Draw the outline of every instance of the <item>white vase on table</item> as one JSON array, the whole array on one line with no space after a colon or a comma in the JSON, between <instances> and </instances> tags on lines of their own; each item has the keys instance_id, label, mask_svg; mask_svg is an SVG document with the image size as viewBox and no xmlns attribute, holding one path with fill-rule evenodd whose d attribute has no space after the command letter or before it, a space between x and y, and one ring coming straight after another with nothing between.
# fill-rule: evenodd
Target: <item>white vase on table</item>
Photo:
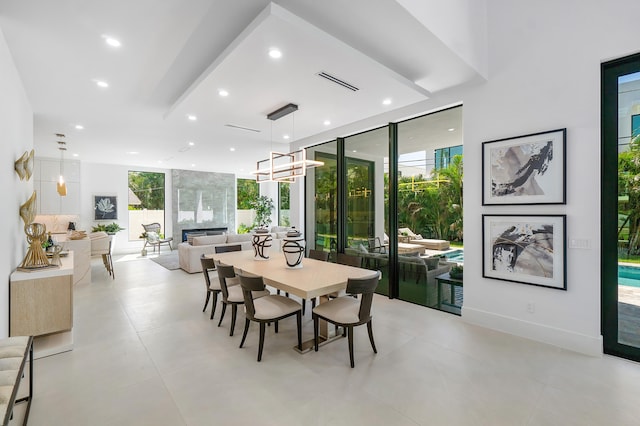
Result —
<instances>
[{"instance_id":1,"label":"white vase on table","mask_svg":"<svg viewBox=\"0 0 640 426\"><path fill-rule=\"evenodd\" d=\"M288 268L302 268L302 261L304 257L306 244L304 238L300 232L296 231L289 231L283 241L282 249L286 263Z\"/></svg>"},{"instance_id":2,"label":"white vase on table","mask_svg":"<svg viewBox=\"0 0 640 426\"><path fill-rule=\"evenodd\" d=\"M254 252L254 260L269 260L269 254L271 246L273 239L271 234L265 229L259 229L254 232L252 238L252 244Z\"/></svg>"}]
</instances>

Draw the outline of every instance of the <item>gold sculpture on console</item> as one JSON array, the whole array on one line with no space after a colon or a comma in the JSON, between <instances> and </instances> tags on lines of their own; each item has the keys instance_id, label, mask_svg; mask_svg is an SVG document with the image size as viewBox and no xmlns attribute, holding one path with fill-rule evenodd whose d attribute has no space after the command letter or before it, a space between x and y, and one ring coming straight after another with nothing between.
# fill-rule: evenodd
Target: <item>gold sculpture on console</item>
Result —
<instances>
[{"instance_id":1,"label":"gold sculpture on console","mask_svg":"<svg viewBox=\"0 0 640 426\"><path fill-rule=\"evenodd\" d=\"M19 268L29 270L51 266L42 248L42 244L46 234L46 225L39 223L33 223L35 216L36 192L34 191L32 195L20 208L20 215L25 224L24 228L29 248L26 255Z\"/></svg>"}]
</instances>

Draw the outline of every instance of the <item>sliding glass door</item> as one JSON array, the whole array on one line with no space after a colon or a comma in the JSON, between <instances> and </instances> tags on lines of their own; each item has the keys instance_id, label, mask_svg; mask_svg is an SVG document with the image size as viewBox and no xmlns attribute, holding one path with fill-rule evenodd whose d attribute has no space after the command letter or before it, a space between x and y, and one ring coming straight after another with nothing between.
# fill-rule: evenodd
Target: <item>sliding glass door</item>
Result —
<instances>
[{"instance_id":1,"label":"sliding glass door","mask_svg":"<svg viewBox=\"0 0 640 426\"><path fill-rule=\"evenodd\" d=\"M437 296L437 276L446 273L454 263L462 263L462 107L456 107L439 112L345 137L307 149L307 157L324 162L324 166L311 169L306 177L306 227L308 246L330 252L330 258L335 262L337 252L361 257L363 267L382 271L382 278L377 289L378 293L438 309L444 304L452 308L451 312L459 313L462 303L462 285L446 289L446 295L441 298ZM439 259L453 251L457 253L456 260ZM436 154L440 160L436 163Z\"/></svg>"},{"instance_id":2,"label":"sliding glass door","mask_svg":"<svg viewBox=\"0 0 640 426\"><path fill-rule=\"evenodd\" d=\"M602 64L602 281L602 330L605 352L640 361L640 184L640 88L640 54Z\"/></svg>"}]
</instances>

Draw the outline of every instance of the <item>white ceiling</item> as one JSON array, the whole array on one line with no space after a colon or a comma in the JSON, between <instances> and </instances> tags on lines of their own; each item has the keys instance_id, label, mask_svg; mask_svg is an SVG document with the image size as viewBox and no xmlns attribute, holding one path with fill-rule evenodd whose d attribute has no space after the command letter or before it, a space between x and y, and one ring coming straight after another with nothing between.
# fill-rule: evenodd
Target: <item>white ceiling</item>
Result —
<instances>
[{"instance_id":1,"label":"white ceiling","mask_svg":"<svg viewBox=\"0 0 640 426\"><path fill-rule=\"evenodd\" d=\"M69 154L77 154L80 161L134 166L223 171L246 174L255 168L255 161L267 157L269 150L288 150L288 143L333 129L342 137L339 127L427 99L431 93L476 79L480 75L395 0L326 0L322 2L283 0L274 4L264 0L114 0L107 2L92 0L0 0L0 27L13 56L35 115L34 146L37 157L58 157L55 133L65 133ZM267 120L266 114L290 102L300 105L298 111L277 121ZM318 77L322 70L360 88L355 93ZM109 47L103 40L106 34L121 40L121 48ZM272 46L281 49L283 57L275 61L266 54ZM107 81L111 87L102 90L94 84L97 79ZM227 127L227 123L256 130L250 131ZM222 87L230 93L224 98L217 94ZM187 120L188 113L198 116L198 121ZM386 97L393 101L389 106L381 103ZM283 140L283 133L292 134L293 139ZM75 124L83 124L84 130L75 130Z\"/></svg>"}]
</instances>

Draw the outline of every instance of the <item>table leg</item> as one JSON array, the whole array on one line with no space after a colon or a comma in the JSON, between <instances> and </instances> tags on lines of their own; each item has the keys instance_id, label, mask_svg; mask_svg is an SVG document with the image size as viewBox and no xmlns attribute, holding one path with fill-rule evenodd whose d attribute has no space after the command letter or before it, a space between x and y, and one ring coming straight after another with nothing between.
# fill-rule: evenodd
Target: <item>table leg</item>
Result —
<instances>
[{"instance_id":1,"label":"table leg","mask_svg":"<svg viewBox=\"0 0 640 426\"><path fill-rule=\"evenodd\" d=\"M330 335L329 324L327 321L320 319L319 322L319 345L325 344L339 337L342 337L342 335ZM312 338L307 340L302 343L302 350L298 349L297 345L293 347L297 351L303 354L311 351L314 347L314 339ZM319 303L326 303L329 299L328 295L324 295L319 297Z\"/></svg>"}]
</instances>

